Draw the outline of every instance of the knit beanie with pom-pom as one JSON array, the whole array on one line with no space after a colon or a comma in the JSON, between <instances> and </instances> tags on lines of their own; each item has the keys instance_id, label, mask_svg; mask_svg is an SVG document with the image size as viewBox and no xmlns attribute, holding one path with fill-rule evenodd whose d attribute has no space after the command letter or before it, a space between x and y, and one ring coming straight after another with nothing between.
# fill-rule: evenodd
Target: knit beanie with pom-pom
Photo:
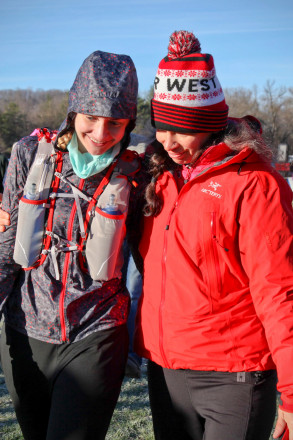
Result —
<instances>
[{"instance_id":1,"label":"knit beanie with pom-pom","mask_svg":"<svg viewBox=\"0 0 293 440\"><path fill-rule=\"evenodd\" d=\"M226 128L228 116L228 108L226 104L222 88L216 74L212 55L201 53L200 43L193 33L186 31L176 31L171 35L168 50L168 55L160 62L154 84L154 95L151 105L151 114L152 124L155 128L165 130L183 133L210 132L216 132Z\"/></svg>"}]
</instances>

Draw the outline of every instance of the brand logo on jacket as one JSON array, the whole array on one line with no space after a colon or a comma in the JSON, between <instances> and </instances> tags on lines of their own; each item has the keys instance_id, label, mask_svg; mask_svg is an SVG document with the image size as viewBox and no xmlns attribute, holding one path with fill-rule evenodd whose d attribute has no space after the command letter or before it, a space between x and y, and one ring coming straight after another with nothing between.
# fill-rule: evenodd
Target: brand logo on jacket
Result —
<instances>
[{"instance_id":1,"label":"brand logo on jacket","mask_svg":"<svg viewBox=\"0 0 293 440\"><path fill-rule=\"evenodd\" d=\"M211 181L209 185L208 186L213 188L214 191L217 191L218 188L222 186L219 184L219 183Z\"/></svg>"},{"instance_id":2,"label":"brand logo on jacket","mask_svg":"<svg viewBox=\"0 0 293 440\"><path fill-rule=\"evenodd\" d=\"M220 186L223 186L218 183L213 181L211 181L208 186L209 188L210 186L213 190L213 191L209 189L205 188L202 188L201 190L202 192L210 195L214 197L220 198L223 196L217 192L218 188L222 187Z\"/></svg>"}]
</instances>

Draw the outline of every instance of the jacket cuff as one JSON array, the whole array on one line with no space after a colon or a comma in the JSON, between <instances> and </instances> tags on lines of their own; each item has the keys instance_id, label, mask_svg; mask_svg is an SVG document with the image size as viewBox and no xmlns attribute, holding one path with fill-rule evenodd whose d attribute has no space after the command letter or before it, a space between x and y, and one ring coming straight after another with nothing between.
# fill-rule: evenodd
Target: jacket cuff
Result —
<instances>
[{"instance_id":1,"label":"jacket cuff","mask_svg":"<svg viewBox=\"0 0 293 440\"><path fill-rule=\"evenodd\" d=\"M280 405L279 405L282 410L289 413L293 413L293 400L291 399L286 398L285 396L281 395L280 401Z\"/></svg>"}]
</instances>

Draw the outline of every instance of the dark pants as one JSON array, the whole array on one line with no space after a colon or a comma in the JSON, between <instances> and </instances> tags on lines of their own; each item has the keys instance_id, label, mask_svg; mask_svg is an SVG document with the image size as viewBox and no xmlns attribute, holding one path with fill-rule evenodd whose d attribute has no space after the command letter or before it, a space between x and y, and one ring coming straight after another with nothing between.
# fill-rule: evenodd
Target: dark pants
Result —
<instances>
[{"instance_id":1,"label":"dark pants","mask_svg":"<svg viewBox=\"0 0 293 440\"><path fill-rule=\"evenodd\" d=\"M7 326L3 326L1 342L2 365L8 390L11 396L23 435L26 440L104 440L118 398L124 373L128 349L128 337L126 325L112 329L96 332L81 341L69 344L55 345L29 338Z\"/></svg>"},{"instance_id":2,"label":"dark pants","mask_svg":"<svg viewBox=\"0 0 293 440\"><path fill-rule=\"evenodd\" d=\"M276 370L261 372L239 373L194 371L190 370L174 370L162 368L149 360L148 369L149 391L151 408L153 417L154 431L156 440L268 440L273 426L276 408Z\"/></svg>"}]
</instances>

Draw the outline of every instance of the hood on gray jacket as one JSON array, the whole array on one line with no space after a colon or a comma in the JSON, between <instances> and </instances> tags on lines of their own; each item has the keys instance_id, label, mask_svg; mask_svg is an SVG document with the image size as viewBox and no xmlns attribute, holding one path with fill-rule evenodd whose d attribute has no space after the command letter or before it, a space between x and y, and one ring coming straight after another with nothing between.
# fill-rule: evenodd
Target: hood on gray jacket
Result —
<instances>
[{"instance_id":1,"label":"hood on gray jacket","mask_svg":"<svg viewBox=\"0 0 293 440\"><path fill-rule=\"evenodd\" d=\"M71 112L89 114L98 116L136 120L138 86L138 82L136 70L133 61L129 56L110 53L99 51L95 51L85 59L77 74L69 93L68 115Z\"/></svg>"}]
</instances>

